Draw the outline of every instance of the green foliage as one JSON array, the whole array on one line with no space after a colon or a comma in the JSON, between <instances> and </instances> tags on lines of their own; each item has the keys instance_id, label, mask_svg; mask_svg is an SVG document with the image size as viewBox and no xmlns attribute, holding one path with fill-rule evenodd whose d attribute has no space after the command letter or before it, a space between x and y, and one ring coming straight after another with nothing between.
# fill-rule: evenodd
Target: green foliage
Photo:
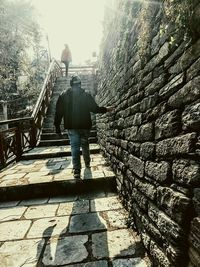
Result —
<instances>
[{"instance_id":1,"label":"green foliage","mask_svg":"<svg viewBox=\"0 0 200 267\"><path fill-rule=\"evenodd\" d=\"M36 20L36 12L29 2L23 0L19 1L0 0L0 44L0 100L13 101L13 95L18 95L18 99L20 98L26 102L30 98L33 105L39 93L41 86L41 79L37 78L46 70L48 63L48 59L47 55L41 57L41 51L45 50L40 46L41 32ZM23 79L23 83L19 81ZM24 77L24 79L20 78Z\"/></svg>"}]
</instances>

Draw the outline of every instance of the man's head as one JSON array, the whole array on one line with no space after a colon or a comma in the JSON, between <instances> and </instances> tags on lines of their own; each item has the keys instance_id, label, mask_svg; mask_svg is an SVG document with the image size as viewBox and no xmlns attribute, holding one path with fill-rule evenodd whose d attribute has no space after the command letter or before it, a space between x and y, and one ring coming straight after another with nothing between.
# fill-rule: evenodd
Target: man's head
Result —
<instances>
[{"instance_id":1,"label":"man's head","mask_svg":"<svg viewBox=\"0 0 200 267\"><path fill-rule=\"evenodd\" d=\"M81 81L79 76L75 75L73 75L70 80L70 86L73 87L81 87Z\"/></svg>"}]
</instances>

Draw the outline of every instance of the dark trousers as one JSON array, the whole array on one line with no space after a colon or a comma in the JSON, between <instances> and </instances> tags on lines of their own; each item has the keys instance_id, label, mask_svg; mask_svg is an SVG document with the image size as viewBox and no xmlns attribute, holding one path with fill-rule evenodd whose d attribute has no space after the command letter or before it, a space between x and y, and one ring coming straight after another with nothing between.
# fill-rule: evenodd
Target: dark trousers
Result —
<instances>
[{"instance_id":1,"label":"dark trousers","mask_svg":"<svg viewBox=\"0 0 200 267\"><path fill-rule=\"evenodd\" d=\"M82 153L85 164L87 167L90 163L90 157L89 142L88 137L89 139L90 130L86 129L69 129L68 131L68 135L70 140L72 156L73 169L80 170L81 168L80 152L80 148L82 148Z\"/></svg>"},{"instance_id":2,"label":"dark trousers","mask_svg":"<svg viewBox=\"0 0 200 267\"><path fill-rule=\"evenodd\" d=\"M69 62L64 62L65 66L65 75L67 78L68 74Z\"/></svg>"}]
</instances>

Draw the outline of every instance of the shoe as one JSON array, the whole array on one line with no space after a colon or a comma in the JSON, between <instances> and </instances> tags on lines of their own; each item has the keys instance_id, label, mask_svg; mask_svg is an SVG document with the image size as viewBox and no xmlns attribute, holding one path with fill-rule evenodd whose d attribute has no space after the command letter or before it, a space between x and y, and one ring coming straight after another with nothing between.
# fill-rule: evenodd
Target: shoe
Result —
<instances>
[{"instance_id":1,"label":"shoe","mask_svg":"<svg viewBox=\"0 0 200 267\"><path fill-rule=\"evenodd\" d=\"M79 179L80 177L80 170L78 169L74 169L73 174L74 174L74 178Z\"/></svg>"}]
</instances>

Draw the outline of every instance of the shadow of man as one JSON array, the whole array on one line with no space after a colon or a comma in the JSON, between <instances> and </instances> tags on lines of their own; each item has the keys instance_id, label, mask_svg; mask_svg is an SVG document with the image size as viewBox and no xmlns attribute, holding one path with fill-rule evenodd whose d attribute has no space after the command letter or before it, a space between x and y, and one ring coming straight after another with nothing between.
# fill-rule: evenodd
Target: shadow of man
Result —
<instances>
[{"instance_id":1,"label":"shadow of man","mask_svg":"<svg viewBox=\"0 0 200 267\"><path fill-rule=\"evenodd\" d=\"M91 200L87 199L80 199L73 203L73 207L67 224L65 228L61 232L58 236L52 236L53 231L56 224L52 226L45 229L43 233L43 239L45 239L45 243L42 249L42 251L39 256L39 251L41 251L41 247L42 239L38 246L38 260L37 267L50 266L60 266L68 264L89 263L88 267L107 267L107 261L109 258L109 250L108 250L106 222L95 209L95 202L93 201L93 206L90 206Z\"/></svg>"}]
</instances>

